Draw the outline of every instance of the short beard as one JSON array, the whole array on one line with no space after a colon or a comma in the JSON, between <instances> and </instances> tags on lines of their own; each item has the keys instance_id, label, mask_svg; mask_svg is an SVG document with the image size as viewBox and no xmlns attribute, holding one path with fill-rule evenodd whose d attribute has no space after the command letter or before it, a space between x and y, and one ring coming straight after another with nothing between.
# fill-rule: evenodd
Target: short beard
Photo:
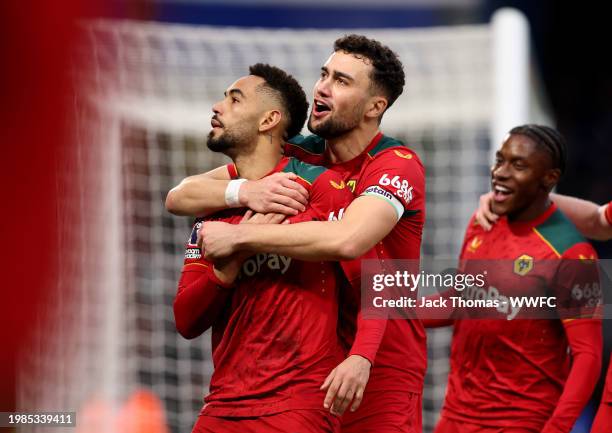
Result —
<instances>
[{"instance_id":1,"label":"short beard","mask_svg":"<svg viewBox=\"0 0 612 433\"><path fill-rule=\"evenodd\" d=\"M232 131L227 130L215 139L212 130L208 135L206 144L211 151L221 153L233 159L238 155L240 149L245 150L249 147L243 143L244 140L238 135L233 133Z\"/></svg>"},{"instance_id":2,"label":"short beard","mask_svg":"<svg viewBox=\"0 0 612 433\"><path fill-rule=\"evenodd\" d=\"M339 137L351 131L357 127L363 114L362 111L362 107L357 106L351 111L349 119L335 119L331 116L327 120L315 127L312 126L312 112L307 125L309 131L325 139L331 139Z\"/></svg>"}]
</instances>

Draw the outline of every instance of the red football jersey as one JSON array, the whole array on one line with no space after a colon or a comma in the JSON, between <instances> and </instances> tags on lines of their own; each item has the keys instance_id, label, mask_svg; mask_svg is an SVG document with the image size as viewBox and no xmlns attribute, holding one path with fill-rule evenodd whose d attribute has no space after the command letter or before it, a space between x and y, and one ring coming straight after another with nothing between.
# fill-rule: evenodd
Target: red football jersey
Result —
<instances>
[{"instance_id":1,"label":"red football jersey","mask_svg":"<svg viewBox=\"0 0 612 433\"><path fill-rule=\"evenodd\" d=\"M338 305L338 273L336 264L328 262L306 262L275 254L258 254L244 261L239 278L231 288L222 288L211 273L212 265L203 258L196 244L197 232L202 223L200 218L194 226L185 257L184 274L192 272L209 273L199 281L189 277L191 284L180 283L175 305L176 322L182 326L182 334L191 337L199 335L211 323L214 371L202 414L227 417L249 417L267 415L295 409L322 409L325 393L319 390L324 380L344 357L336 332ZM284 157L273 172L295 172L299 177L299 181L310 192L310 203L305 211L291 220L327 220L332 213L338 214L352 200L352 196L336 172ZM232 209L204 218L204 221L223 221L235 224L240 221L245 209ZM236 176L234 167L229 165L230 175Z\"/></svg>"},{"instance_id":2,"label":"red football jersey","mask_svg":"<svg viewBox=\"0 0 612 433\"><path fill-rule=\"evenodd\" d=\"M418 156L401 142L379 133L362 153L350 161L334 164L330 162L324 139L317 136L295 137L285 147L286 153L310 163L326 166L340 174L355 196L372 195L387 201L393 206L398 214L398 222L392 231L369 253L362 258L371 258L373 253L384 263L384 259L419 259L423 228L425 219L425 179L424 168ZM422 393L426 367L426 334L420 320L388 320L381 334L382 340L378 342L361 341L358 334L350 353L362 355L374 362L367 390L395 390ZM342 264L347 275L351 280L353 275L359 273L359 260ZM356 324L358 314L352 314L347 318L346 329L353 330L365 323ZM348 305L342 309L356 311L355 305Z\"/></svg>"},{"instance_id":3,"label":"red football jersey","mask_svg":"<svg viewBox=\"0 0 612 433\"><path fill-rule=\"evenodd\" d=\"M611 356L611 361L609 364L605 381L604 390L603 394L602 395L601 402L607 404L612 404L612 358Z\"/></svg>"},{"instance_id":4,"label":"red football jersey","mask_svg":"<svg viewBox=\"0 0 612 433\"><path fill-rule=\"evenodd\" d=\"M449 380L442 415L453 420L498 427L520 427L541 431L556 409L569 372L571 359L568 350L567 328L596 320L601 327L599 319L574 320L559 309L559 305L579 305L582 317L592 317L597 308L598 276L595 252L553 203L547 211L533 221L509 223L506 217L501 218L488 233L472 219L467 229L461 255L462 271L470 272L471 263L480 266L485 260L500 259L490 263L496 271L487 274L487 284L478 299L495 299L502 293L549 295L557 295L557 306L551 313L561 315L556 319L521 319L527 311L513 308L508 302L493 312L498 318L456 320L451 347ZM569 424L568 431L574 421L563 420Z\"/></svg>"}]
</instances>

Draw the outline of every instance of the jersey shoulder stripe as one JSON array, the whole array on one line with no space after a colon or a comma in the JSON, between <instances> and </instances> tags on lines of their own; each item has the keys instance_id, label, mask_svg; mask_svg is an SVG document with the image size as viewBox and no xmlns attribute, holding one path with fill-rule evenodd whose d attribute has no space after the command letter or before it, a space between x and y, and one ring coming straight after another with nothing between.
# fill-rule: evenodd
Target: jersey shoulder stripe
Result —
<instances>
[{"instance_id":1,"label":"jersey shoulder stripe","mask_svg":"<svg viewBox=\"0 0 612 433\"><path fill-rule=\"evenodd\" d=\"M306 163L299 160L295 158L291 157L288 162L285 166L282 171L285 172L290 172L294 173L309 184L312 185L317 178L327 170L325 167L318 166Z\"/></svg>"},{"instance_id":2,"label":"jersey shoulder stripe","mask_svg":"<svg viewBox=\"0 0 612 433\"><path fill-rule=\"evenodd\" d=\"M316 155L320 155L324 153L325 149L325 140L317 135L310 135L308 136L298 135L293 137L287 141L287 144L300 148L303 151L312 154Z\"/></svg>"},{"instance_id":3,"label":"jersey shoulder stripe","mask_svg":"<svg viewBox=\"0 0 612 433\"><path fill-rule=\"evenodd\" d=\"M402 142L396 139L384 135L375 146L368 153L369 156L373 158L378 154L385 150L392 148L401 147L407 148L407 146Z\"/></svg>"},{"instance_id":4,"label":"jersey shoulder stripe","mask_svg":"<svg viewBox=\"0 0 612 433\"><path fill-rule=\"evenodd\" d=\"M560 257L569 249L575 245L581 243L586 242L586 240L578 231L574 225L561 211L557 209L553 213L548 219L533 229L548 246Z\"/></svg>"}]
</instances>

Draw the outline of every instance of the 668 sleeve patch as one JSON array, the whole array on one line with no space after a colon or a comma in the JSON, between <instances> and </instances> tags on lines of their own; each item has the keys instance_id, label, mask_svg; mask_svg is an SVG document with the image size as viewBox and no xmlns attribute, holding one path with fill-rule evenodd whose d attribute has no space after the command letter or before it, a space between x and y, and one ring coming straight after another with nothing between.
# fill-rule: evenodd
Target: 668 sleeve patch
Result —
<instances>
[{"instance_id":1,"label":"668 sleeve patch","mask_svg":"<svg viewBox=\"0 0 612 433\"><path fill-rule=\"evenodd\" d=\"M396 189L395 193L399 198L404 200L407 204L411 202L413 198L413 188L406 179L402 179L397 175L392 178L385 173L382 176L379 181L379 185L392 189Z\"/></svg>"}]
</instances>

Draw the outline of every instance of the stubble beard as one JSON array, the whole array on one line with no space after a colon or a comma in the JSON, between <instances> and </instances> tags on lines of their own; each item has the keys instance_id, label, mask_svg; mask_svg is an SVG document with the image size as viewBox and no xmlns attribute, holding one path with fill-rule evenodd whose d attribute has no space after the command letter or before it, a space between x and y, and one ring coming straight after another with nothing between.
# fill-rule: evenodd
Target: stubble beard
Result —
<instances>
[{"instance_id":1,"label":"stubble beard","mask_svg":"<svg viewBox=\"0 0 612 433\"><path fill-rule=\"evenodd\" d=\"M256 141L256 137L250 137L243 131L235 131L231 129L227 129L219 136L214 138L213 131L209 133L206 144L209 149L214 152L222 153L230 158L235 159L240 153L247 152L253 147Z\"/></svg>"},{"instance_id":2,"label":"stubble beard","mask_svg":"<svg viewBox=\"0 0 612 433\"><path fill-rule=\"evenodd\" d=\"M318 125L313 126L313 116L311 112L310 116L307 127L308 127L309 131L325 139L331 139L339 137L355 129L359 125L360 120L363 116L362 107L358 105L354 107L352 111L344 119L338 118L334 118L334 114L331 114L328 119L327 119Z\"/></svg>"}]
</instances>

